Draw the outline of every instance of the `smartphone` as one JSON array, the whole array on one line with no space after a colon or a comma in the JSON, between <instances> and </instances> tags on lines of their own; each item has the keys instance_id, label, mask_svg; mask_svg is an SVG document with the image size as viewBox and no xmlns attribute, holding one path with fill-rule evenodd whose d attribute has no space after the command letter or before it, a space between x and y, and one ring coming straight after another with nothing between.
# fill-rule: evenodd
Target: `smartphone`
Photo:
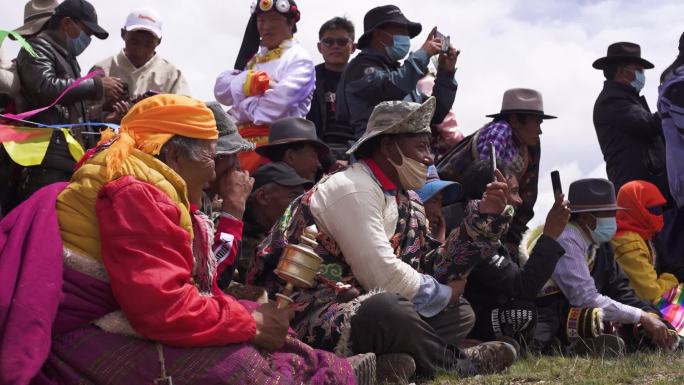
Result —
<instances>
[{"instance_id":1,"label":"smartphone","mask_svg":"<svg viewBox=\"0 0 684 385\"><path fill-rule=\"evenodd\" d=\"M122 85L123 91L122 100L127 101L131 101L130 90L128 83L123 82Z\"/></svg>"},{"instance_id":2,"label":"smartphone","mask_svg":"<svg viewBox=\"0 0 684 385\"><path fill-rule=\"evenodd\" d=\"M562 194L562 188L559 171L555 170L551 172L552 187L555 198L556 197Z\"/></svg>"},{"instance_id":3,"label":"smartphone","mask_svg":"<svg viewBox=\"0 0 684 385\"><path fill-rule=\"evenodd\" d=\"M491 157L491 165L492 179L495 183L497 180L496 175L497 165L496 154L496 150L493 142L489 142L490 153Z\"/></svg>"},{"instance_id":4,"label":"smartphone","mask_svg":"<svg viewBox=\"0 0 684 385\"><path fill-rule=\"evenodd\" d=\"M441 49L441 53L448 53L450 46L450 36L446 36L441 33L437 30L435 32L435 37L441 39L442 43Z\"/></svg>"}]
</instances>

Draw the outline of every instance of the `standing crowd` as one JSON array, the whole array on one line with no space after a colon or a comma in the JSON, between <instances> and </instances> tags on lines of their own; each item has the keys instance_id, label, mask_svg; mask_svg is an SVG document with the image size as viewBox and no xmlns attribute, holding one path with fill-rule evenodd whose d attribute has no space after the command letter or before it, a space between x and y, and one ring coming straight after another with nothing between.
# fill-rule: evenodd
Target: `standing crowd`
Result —
<instances>
[{"instance_id":1,"label":"standing crowd","mask_svg":"<svg viewBox=\"0 0 684 385\"><path fill-rule=\"evenodd\" d=\"M609 179L581 179L554 190L555 203L539 228L527 228L538 196L541 123L555 117L546 113L541 92L523 87L504 92L500 111L487 115L492 120L464 138L451 111L458 88L455 76L459 52L435 27L419 49L410 53L411 42L424 28L392 4L368 10L360 38L350 20L338 16L321 24L317 47L325 62L316 66L295 37L301 12L294 0L255 0L234 67L216 76L213 101L196 101L181 70L155 52L163 37L161 14L151 8L132 10L120 31L124 49L97 63L84 78L77 59L94 37L109 38L88 0L30 0L25 6L24 25L15 31L31 45L0 71L0 129L24 135L0 135L0 375L0 384L154 383L159 384L359 384L421 382L443 371L464 377L501 372L529 353L619 357L641 349L671 352L684 349L684 170L678 165L684 151L684 34L679 43L680 54L661 76L657 112L652 112L641 93L650 64L636 43L616 42L593 64L607 79L592 112ZM293 286L281 273L292 246L314 253L322 261L311 281ZM291 304L282 307L285 292Z\"/></svg>"}]
</instances>

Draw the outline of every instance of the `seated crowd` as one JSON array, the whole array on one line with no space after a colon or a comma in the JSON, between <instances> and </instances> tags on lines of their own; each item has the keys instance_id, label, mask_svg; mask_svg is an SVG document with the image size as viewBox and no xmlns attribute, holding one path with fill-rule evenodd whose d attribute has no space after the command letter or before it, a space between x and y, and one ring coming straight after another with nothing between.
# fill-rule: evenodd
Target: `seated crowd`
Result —
<instances>
[{"instance_id":1,"label":"seated crowd","mask_svg":"<svg viewBox=\"0 0 684 385\"><path fill-rule=\"evenodd\" d=\"M641 94L645 69L653 68L636 43L615 43L592 65L607 77L592 113L610 179L582 179L570 182L567 195L554 188L554 203L541 226L528 228L538 196L541 123L557 117L545 114L541 92L523 87L503 93L501 109L481 128L465 137L459 133L452 107L458 86L454 75L459 52L434 28L419 50L408 52L423 28L391 4L368 10L358 43L352 22L338 16L322 24L317 47L325 62L315 67L306 50L294 38L301 12L294 0L255 1L234 68L217 75L214 102L194 99L182 72L154 51L162 40L162 17L152 8L132 11L121 30L124 49L94 66L92 74L82 79L77 59L94 37L107 39L94 8L87 0L30 0L26 5L23 26L16 30L36 51L22 50L10 68L0 68L3 127L35 125L0 135L0 208L0 384L154 383L159 384L365 384L422 381L444 371L461 377L501 372L528 354L561 354L618 357L641 349L671 352L684 348L684 214L679 151L684 151L684 55L680 55L662 75L658 113L652 113ZM317 258L309 280L291 281L282 274L293 250Z\"/></svg>"}]
</instances>

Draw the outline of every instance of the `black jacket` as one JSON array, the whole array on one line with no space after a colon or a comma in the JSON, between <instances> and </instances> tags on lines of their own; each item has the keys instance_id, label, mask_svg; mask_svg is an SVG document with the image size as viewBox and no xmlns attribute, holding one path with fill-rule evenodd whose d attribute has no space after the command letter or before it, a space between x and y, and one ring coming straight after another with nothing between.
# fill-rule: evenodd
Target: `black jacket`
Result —
<instances>
[{"instance_id":1,"label":"black jacket","mask_svg":"<svg viewBox=\"0 0 684 385\"><path fill-rule=\"evenodd\" d=\"M316 130L318 138L325 141L325 134L327 131L327 118L328 120L325 96L324 62L315 67L315 88L309 112L305 118L311 121L316 125Z\"/></svg>"},{"instance_id":2,"label":"black jacket","mask_svg":"<svg viewBox=\"0 0 684 385\"><path fill-rule=\"evenodd\" d=\"M500 248L499 254L479 263L469 275L464 294L467 300L476 308L493 308L513 300L533 300L554 272L556 264L560 258L564 255L565 251L557 241L543 234L534 248L528 261L523 267L519 266L518 261L511 258L504 247Z\"/></svg>"},{"instance_id":3,"label":"black jacket","mask_svg":"<svg viewBox=\"0 0 684 385\"><path fill-rule=\"evenodd\" d=\"M21 84L21 101L18 105L21 111L31 110L49 105L66 89L77 79L81 77L80 67L75 57L69 53L56 39L53 31L45 31L28 41L38 56L33 58L26 50L21 50L17 58L17 70ZM30 118L33 121L45 124L67 124L88 121L86 101L102 99L103 93L102 81L98 78L84 81L67 93L58 104ZM75 163L68 151L66 141L61 133L56 133L52 138L42 165L43 167L71 171ZM93 146L97 139L94 135L80 135L84 131L93 131L93 128L74 128L71 133L86 149Z\"/></svg>"},{"instance_id":4,"label":"black jacket","mask_svg":"<svg viewBox=\"0 0 684 385\"><path fill-rule=\"evenodd\" d=\"M609 243L603 243L597 252L591 275L594 280L596 288L600 294L607 296L618 302L638 308L648 312L660 314L656 307L652 304L639 298L634 291L629 285L629 279L615 260L612 249Z\"/></svg>"},{"instance_id":5,"label":"black jacket","mask_svg":"<svg viewBox=\"0 0 684 385\"><path fill-rule=\"evenodd\" d=\"M350 61L343 74L336 93L337 103L337 111L336 116L338 125L342 130L344 126L354 139L358 139L365 131L367 122L375 106L382 101L404 100L422 103L425 97L417 92L417 82L427 74L427 69L430 57L422 49L412 53L401 63L389 60L386 55L380 54L370 49L364 49L360 54ZM437 106L432 121L434 125L442 122L454 103L457 86L453 73L438 72L432 94L436 98Z\"/></svg>"},{"instance_id":6,"label":"black jacket","mask_svg":"<svg viewBox=\"0 0 684 385\"><path fill-rule=\"evenodd\" d=\"M594 104L593 120L598 139L606 164L608 177L614 184L617 192L623 184L633 180L646 180L658 186L665 197L669 196L669 190L665 165L665 150L660 118L655 114L651 113L645 98L640 96L633 87L612 81L604 81L604 87Z\"/></svg>"}]
</instances>

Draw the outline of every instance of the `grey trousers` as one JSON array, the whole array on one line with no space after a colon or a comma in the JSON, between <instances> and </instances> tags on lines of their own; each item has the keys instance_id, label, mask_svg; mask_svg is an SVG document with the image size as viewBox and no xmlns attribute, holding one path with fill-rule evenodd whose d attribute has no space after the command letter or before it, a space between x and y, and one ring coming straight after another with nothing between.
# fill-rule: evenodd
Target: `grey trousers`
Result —
<instances>
[{"instance_id":1,"label":"grey trousers","mask_svg":"<svg viewBox=\"0 0 684 385\"><path fill-rule=\"evenodd\" d=\"M469 303L463 298L454 306L448 307L434 317L426 318L417 313L410 301L396 294L381 293L365 300L351 319L351 333L352 349L355 354L372 352L378 355L390 353L404 353L412 356L416 363L417 374L429 376L439 369L455 369L461 353L456 346L469 334L475 322L474 313Z\"/></svg>"}]
</instances>

